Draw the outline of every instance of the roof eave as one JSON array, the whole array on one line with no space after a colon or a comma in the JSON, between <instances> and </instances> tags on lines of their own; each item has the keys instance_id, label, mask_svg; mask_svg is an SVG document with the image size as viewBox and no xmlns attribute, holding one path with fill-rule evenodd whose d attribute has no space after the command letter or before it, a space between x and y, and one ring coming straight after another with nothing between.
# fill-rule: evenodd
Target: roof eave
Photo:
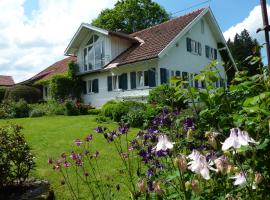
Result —
<instances>
[{"instance_id":1,"label":"roof eave","mask_svg":"<svg viewBox=\"0 0 270 200\"><path fill-rule=\"evenodd\" d=\"M64 52L64 55L67 56L74 55L71 50L72 50L72 46L75 42L83 28L86 28L90 30L95 31L102 34L107 35L109 35L109 31L96 27L86 23L82 23L79 27L74 35L71 40Z\"/></svg>"}]
</instances>

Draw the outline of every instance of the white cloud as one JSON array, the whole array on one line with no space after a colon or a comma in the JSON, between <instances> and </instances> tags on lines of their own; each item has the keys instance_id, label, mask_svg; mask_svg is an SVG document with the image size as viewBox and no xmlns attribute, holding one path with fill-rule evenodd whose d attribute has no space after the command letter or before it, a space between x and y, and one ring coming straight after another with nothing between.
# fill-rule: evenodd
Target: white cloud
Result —
<instances>
[{"instance_id":1,"label":"white cloud","mask_svg":"<svg viewBox=\"0 0 270 200\"><path fill-rule=\"evenodd\" d=\"M257 34L256 31L257 29L262 27L263 26L262 19L261 8L258 4L258 6L255 6L251 12L250 12L248 17L247 17L241 22L231 27L226 31L224 33L225 39L227 40L230 38L232 41L236 33L238 33L238 34L245 29L247 29L252 37L257 39L258 40L260 44L264 43L264 36L263 32L261 32ZM270 7L268 4L268 10L270 13Z\"/></svg>"},{"instance_id":2,"label":"white cloud","mask_svg":"<svg viewBox=\"0 0 270 200\"><path fill-rule=\"evenodd\" d=\"M102 9L113 6L116 0L101 0L95 1L91 0L39 0L38 9L33 11L30 19L25 13L24 6L25 0L0 0L0 6L1 10L0 15L0 74L13 76L16 82L25 80L62 58L66 47L79 26L83 22L89 22L99 14Z\"/></svg>"}]
</instances>

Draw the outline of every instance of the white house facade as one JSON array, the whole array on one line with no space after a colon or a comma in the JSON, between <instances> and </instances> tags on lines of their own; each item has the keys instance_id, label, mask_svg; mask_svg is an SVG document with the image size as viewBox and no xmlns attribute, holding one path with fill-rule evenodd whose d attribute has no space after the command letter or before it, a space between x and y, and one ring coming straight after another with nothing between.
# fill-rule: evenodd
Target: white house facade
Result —
<instances>
[{"instance_id":1,"label":"white house facade","mask_svg":"<svg viewBox=\"0 0 270 200\"><path fill-rule=\"evenodd\" d=\"M164 83L169 83L170 78L174 76L179 76L189 81L194 87L203 88L203 83L192 80L194 76L202 71L204 66L208 65L213 60L219 61L218 67L223 78L216 83L217 88L221 86L226 78L225 71L221 65L222 61L220 51L227 51L233 62L234 63L223 36L214 17L210 8L204 8L144 30L129 35L105 30L86 24L81 25L65 51L65 55L76 56L79 67L79 75L85 84L85 90L82 96L83 101L94 106L99 107L108 101L114 99L130 99L140 101L144 101L152 88ZM225 48L218 49L218 43L225 45Z\"/></svg>"}]
</instances>

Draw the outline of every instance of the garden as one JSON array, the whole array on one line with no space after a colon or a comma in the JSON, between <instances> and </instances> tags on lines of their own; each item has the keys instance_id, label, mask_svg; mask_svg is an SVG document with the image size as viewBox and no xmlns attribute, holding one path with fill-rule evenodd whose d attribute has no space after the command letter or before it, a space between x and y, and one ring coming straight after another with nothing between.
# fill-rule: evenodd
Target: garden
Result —
<instances>
[{"instance_id":1,"label":"garden","mask_svg":"<svg viewBox=\"0 0 270 200\"><path fill-rule=\"evenodd\" d=\"M269 199L270 180L269 173L270 134L269 130L270 90L270 80L267 70L263 68L260 74L252 75L245 71L237 72L229 85L219 88L215 87L216 80L222 80L216 67L217 63L213 62L193 79L202 82L206 85L204 89L199 89L192 86L180 77L174 77L171 81L172 86L162 85L155 88L151 91L147 103L128 101L109 101L99 110L72 100L42 102L32 103L22 99L17 100L5 99L0 106L0 116L6 119L0 121L3 126L0 130L1 144L1 167L8 176L1 176L0 189L16 184L21 184L29 177L35 177L49 180L57 199L192 199ZM255 58L251 58L253 63L260 62Z\"/></svg>"}]
</instances>

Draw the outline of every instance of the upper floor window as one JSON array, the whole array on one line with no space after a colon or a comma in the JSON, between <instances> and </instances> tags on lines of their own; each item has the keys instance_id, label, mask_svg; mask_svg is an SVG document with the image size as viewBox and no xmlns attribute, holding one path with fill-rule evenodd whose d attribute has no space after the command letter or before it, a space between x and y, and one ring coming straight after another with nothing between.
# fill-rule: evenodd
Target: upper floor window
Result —
<instances>
[{"instance_id":1,"label":"upper floor window","mask_svg":"<svg viewBox=\"0 0 270 200\"><path fill-rule=\"evenodd\" d=\"M217 59L217 49L211 47L207 45L206 44L205 49L206 56L208 59L215 60Z\"/></svg>"},{"instance_id":2,"label":"upper floor window","mask_svg":"<svg viewBox=\"0 0 270 200\"><path fill-rule=\"evenodd\" d=\"M84 71L99 69L105 64L105 46L104 42L99 36L95 35L93 35L89 40L87 43L85 48L84 49Z\"/></svg>"},{"instance_id":3,"label":"upper floor window","mask_svg":"<svg viewBox=\"0 0 270 200\"><path fill-rule=\"evenodd\" d=\"M189 38L186 38L187 47L187 51L192 53L194 54L201 55L202 50L201 45L201 43L197 41L193 40Z\"/></svg>"}]
</instances>

